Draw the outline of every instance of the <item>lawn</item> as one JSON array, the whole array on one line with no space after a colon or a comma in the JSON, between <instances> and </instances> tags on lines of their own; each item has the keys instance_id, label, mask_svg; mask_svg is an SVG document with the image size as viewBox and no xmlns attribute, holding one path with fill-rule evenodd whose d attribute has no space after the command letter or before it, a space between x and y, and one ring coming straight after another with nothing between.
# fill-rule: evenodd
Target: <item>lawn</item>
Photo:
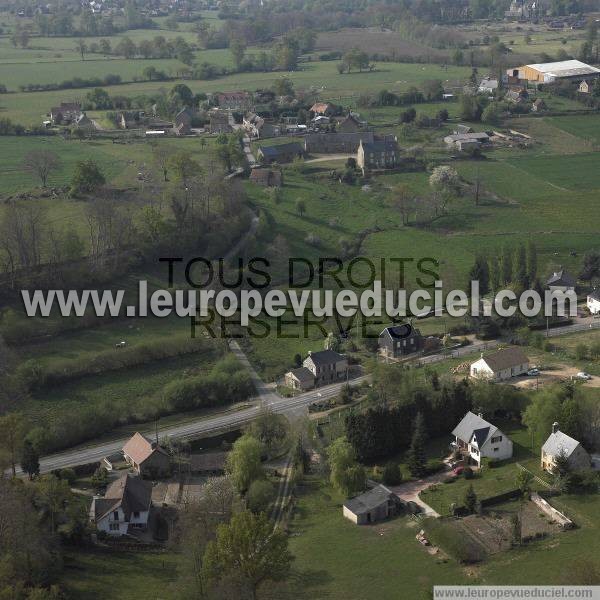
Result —
<instances>
[{"instance_id":1,"label":"lawn","mask_svg":"<svg viewBox=\"0 0 600 600\"><path fill-rule=\"evenodd\" d=\"M371 526L358 527L342 517L342 498L330 487L315 477L309 476L297 489L298 499L291 526L290 548L295 557L293 579L295 585L289 598L327 598L333 600L362 600L366 598L397 599L401 589L403 598L427 598L426 590L435 584L457 585L467 582L467 578L454 561L443 562L431 557L415 539L419 526L407 516Z\"/></svg>"},{"instance_id":2,"label":"lawn","mask_svg":"<svg viewBox=\"0 0 600 600\"><path fill-rule=\"evenodd\" d=\"M582 139L590 141L596 144L600 144L600 115L593 115L585 116L553 117L548 119L553 125L570 134L577 136Z\"/></svg>"},{"instance_id":3,"label":"lawn","mask_svg":"<svg viewBox=\"0 0 600 600\"><path fill-rule=\"evenodd\" d=\"M111 600L129 600L144 595L149 598L174 598L176 590L178 555L172 552L115 552L80 548L76 551L66 551L64 556L65 564L61 583L67 591L68 596L82 600L93 600L110 596Z\"/></svg>"}]
</instances>

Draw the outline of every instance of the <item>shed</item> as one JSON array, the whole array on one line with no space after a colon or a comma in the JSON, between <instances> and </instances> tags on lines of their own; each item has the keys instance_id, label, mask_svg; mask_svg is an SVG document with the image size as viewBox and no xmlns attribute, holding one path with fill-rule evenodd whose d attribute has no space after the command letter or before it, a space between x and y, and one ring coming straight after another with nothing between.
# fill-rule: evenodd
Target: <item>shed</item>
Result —
<instances>
[{"instance_id":1,"label":"shed","mask_svg":"<svg viewBox=\"0 0 600 600\"><path fill-rule=\"evenodd\" d=\"M384 520L395 514L401 504L400 499L389 489L383 485L377 485L376 487L347 501L343 505L343 513L344 517L359 525L372 523Z\"/></svg>"}]
</instances>

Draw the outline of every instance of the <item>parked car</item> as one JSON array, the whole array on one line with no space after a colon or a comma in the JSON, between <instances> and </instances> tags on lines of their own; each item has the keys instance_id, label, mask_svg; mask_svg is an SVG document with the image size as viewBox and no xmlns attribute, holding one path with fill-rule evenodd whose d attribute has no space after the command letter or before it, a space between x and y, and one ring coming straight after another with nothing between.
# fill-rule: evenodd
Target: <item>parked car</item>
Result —
<instances>
[{"instance_id":1,"label":"parked car","mask_svg":"<svg viewBox=\"0 0 600 600\"><path fill-rule=\"evenodd\" d=\"M527 373L528 376L536 376L540 374L540 373L539 369L535 368L533 368L527 371Z\"/></svg>"},{"instance_id":2,"label":"parked car","mask_svg":"<svg viewBox=\"0 0 600 600\"><path fill-rule=\"evenodd\" d=\"M578 379L585 380L591 380L591 376L588 374L584 372L578 372L575 377Z\"/></svg>"},{"instance_id":3,"label":"parked car","mask_svg":"<svg viewBox=\"0 0 600 600\"><path fill-rule=\"evenodd\" d=\"M464 466L457 466L459 467L455 467L452 472L454 474L452 475L458 476L462 474L464 470Z\"/></svg>"}]
</instances>

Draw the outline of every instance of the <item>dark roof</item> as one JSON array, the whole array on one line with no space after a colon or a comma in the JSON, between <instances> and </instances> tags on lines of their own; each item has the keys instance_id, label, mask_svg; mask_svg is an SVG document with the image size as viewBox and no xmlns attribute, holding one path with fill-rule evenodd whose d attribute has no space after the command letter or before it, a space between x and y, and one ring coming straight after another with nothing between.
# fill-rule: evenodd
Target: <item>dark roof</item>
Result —
<instances>
[{"instance_id":1,"label":"dark roof","mask_svg":"<svg viewBox=\"0 0 600 600\"><path fill-rule=\"evenodd\" d=\"M263 146L259 147L259 149L265 157L272 158L276 158L282 155L294 153L297 154L302 154L303 150L299 143L295 142L289 142L289 143L272 146Z\"/></svg>"},{"instance_id":2,"label":"dark roof","mask_svg":"<svg viewBox=\"0 0 600 600\"><path fill-rule=\"evenodd\" d=\"M380 336L385 334L386 335L393 339L400 339L409 337L414 336L419 336L421 335L419 330L406 323L401 325L387 327L381 332Z\"/></svg>"},{"instance_id":3,"label":"dark roof","mask_svg":"<svg viewBox=\"0 0 600 600\"><path fill-rule=\"evenodd\" d=\"M542 451L553 456L556 456L563 453L569 458L580 444L579 442L559 430L550 435L542 447Z\"/></svg>"},{"instance_id":4,"label":"dark roof","mask_svg":"<svg viewBox=\"0 0 600 600\"><path fill-rule=\"evenodd\" d=\"M386 487L382 485L379 485L374 488L362 494L344 502L344 506L349 510L356 515L371 511L385 503L387 503L394 494Z\"/></svg>"},{"instance_id":5,"label":"dark roof","mask_svg":"<svg viewBox=\"0 0 600 600\"><path fill-rule=\"evenodd\" d=\"M296 369L291 370L290 373L294 376L301 382L305 382L310 383L314 382L314 376L308 368L304 367L301 367Z\"/></svg>"},{"instance_id":6,"label":"dark roof","mask_svg":"<svg viewBox=\"0 0 600 600\"><path fill-rule=\"evenodd\" d=\"M528 358L522 350L518 347L508 347L510 348L501 349L486 356L482 357L487 364L494 372L499 371L523 364L528 362Z\"/></svg>"},{"instance_id":7,"label":"dark roof","mask_svg":"<svg viewBox=\"0 0 600 600\"><path fill-rule=\"evenodd\" d=\"M150 508L152 487L150 482L145 481L139 477L131 474L125 474L108 486L104 498L95 499L93 507L94 517L97 521L109 512L121 507L128 522L132 512L146 511Z\"/></svg>"},{"instance_id":8,"label":"dark roof","mask_svg":"<svg viewBox=\"0 0 600 600\"><path fill-rule=\"evenodd\" d=\"M553 273L546 282L548 286L552 285L556 285L560 286L562 285L570 287L575 287L576 283L576 279L566 271L562 270Z\"/></svg>"},{"instance_id":9,"label":"dark roof","mask_svg":"<svg viewBox=\"0 0 600 600\"><path fill-rule=\"evenodd\" d=\"M469 411L451 433L463 442L468 443L475 436L479 448L481 448L487 439L493 435L498 430L495 426L488 422L480 416Z\"/></svg>"},{"instance_id":10,"label":"dark roof","mask_svg":"<svg viewBox=\"0 0 600 600\"><path fill-rule=\"evenodd\" d=\"M346 360L344 356L332 350L324 350L310 353L308 358L311 358L315 365L319 365L334 364L344 360Z\"/></svg>"},{"instance_id":11,"label":"dark roof","mask_svg":"<svg viewBox=\"0 0 600 600\"><path fill-rule=\"evenodd\" d=\"M397 141L393 140L375 140L371 142L362 142L362 145L365 152L379 153L396 151L399 149Z\"/></svg>"},{"instance_id":12,"label":"dark roof","mask_svg":"<svg viewBox=\"0 0 600 600\"><path fill-rule=\"evenodd\" d=\"M596 289L591 292L589 292L591 293L587 296L593 300L600 301L600 289Z\"/></svg>"}]
</instances>

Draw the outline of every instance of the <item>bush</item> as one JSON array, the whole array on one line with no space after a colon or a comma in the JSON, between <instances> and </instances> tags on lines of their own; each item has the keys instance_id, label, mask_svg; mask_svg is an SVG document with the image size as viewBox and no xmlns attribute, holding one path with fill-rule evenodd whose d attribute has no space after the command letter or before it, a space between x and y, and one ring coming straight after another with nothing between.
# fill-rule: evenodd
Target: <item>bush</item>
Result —
<instances>
[{"instance_id":1,"label":"bush","mask_svg":"<svg viewBox=\"0 0 600 600\"><path fill-rule=\"evenodd\" d=\"M465 467L463 471L463 475L466 480L470 480L474 478L474 474L473 470L469 467Z\"/></svg>"},{"instance_id":2,"label":"bush","mask_svg":"<svg viewBox=\"0 0 600 600\"><path fill-rule=\"evenodd\" d=\"M385 465L383 472L382 479L384 484L389 485L397 485L401 483L403 478L402 473L400 467L396 462L390 462Z\"/></svg>"},{"instance_id":3,"label":"bush","mask_svg":"<svg viewBox=\"0 0 600 600\"><path fill-rule=\"evenodd\" d=\"M257 513L266 511L274 497L274 489L273 484L269 481L264 479L262 480L256 480L251 483L247 493L247 498L248 506L253 512Z\"/></svg>"}]
</instances>

